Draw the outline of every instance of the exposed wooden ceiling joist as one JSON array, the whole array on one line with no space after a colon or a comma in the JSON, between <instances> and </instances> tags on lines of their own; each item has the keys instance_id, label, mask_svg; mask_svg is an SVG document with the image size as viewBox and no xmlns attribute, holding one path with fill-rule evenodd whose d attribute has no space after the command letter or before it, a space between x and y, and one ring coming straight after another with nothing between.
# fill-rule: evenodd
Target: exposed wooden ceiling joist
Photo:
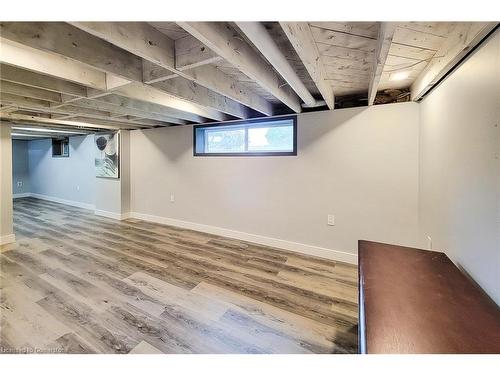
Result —
<instances>
[{"instance_id":1,"label":"exposed wooden ceiling joist","mask_svg":"<svg viewBox=\"0 0 500 375\"><path fill-rule=\"evenodd\" d=\"M334 108L334 92L327 80L327 74L322 62L308 22L280 22L280 24L288 38L317 87L330 110Z\"/></svg>"},{"instance_id":2,"label":"exposed wooden ceiling joist","mask_svg":"<svg viewBox=\"0 0 500 375\"><path fill-rule=\"evenodd\" d=\"M86 87L67 81L39 74L12 66L2 64L0 67L0 75L2 80L50 91L81 97L86 97Z\"/></svg>"},{"instance_id":3,"label":"exposed wooden ceiling joist","mask_svg":"<svg viewBox=\"0 0 500 375\"><path fill-rule=\"evenodd\" d=\"M184 113L183 118L190 121L199 122L204 122L203 117L219 121L223 121L229 119L226 115L218 111L205 108L201 111L199 105L196 105L187 101L181 101L162 91L148 85L144 85L135 83L132 83L113 92L114 93L134 99L153 103L158 105L176 109Z\"/></svg>"},{"instance_id":4,"label":"exposed wooden ceiling joist","mask_svg":"<svg viewBox=\"0 0 500 375\"><path fill-rule=\"evenodd\" d=\"M222 57L218 55L213 51L204 45L197 39L190 35L175 40L176 70L182 71L214 63L222 60Z\"/></svg>"},{"instance_id":5,"label":"exposed wooden ceiling joist","mask_svg":"<svg viewBox=\"0 0 500 375\"><path fill-rule=\"evenodd\" d=\"M274 114L273 105L267 100L219 69L212 65L203 65L183 72L195 82L202 84L206 87L210 87L214 91L226 96L265 115L270 116Z\"/></svg>"},{"instance_id":6,"label":"exposed wooden ceiling joist","mask_svg":"<svg viewBox=\"0 0 500 375\"><path fill-rule=\"evenodd\" d=\"M180 70L184 70L213 63L221 60L222 58L205 46L195 38L190 35L174 22L148 22L149 24L169 38L175 41L175 53L176 69Z\"/></svg>"},{"instance_id":7,"label":"exposed wooden ceiling joist","mask_svg":"<svg viewBox=\"0 0 500 375\"><path fill-rule=\"evenodd\" d=\"M50 102L43 100L26 97L8 93L4 92L0 92L0 100L2 104L7 104L16 106L20 107L33 108L43 110L49 110L50 106Z\"/></svg>"},{"instance_id":8,"label":"exposed wooden ceiling joist","mask_svg":"<svg viewBox=\"0 0 500 375\"><path fill-rule=\"evenodd\" d=\"M242 106L248 106L268 115L273 113L269 111L270 104L247 89L246 90L235 80L221 72L217 72L217 81L213 77L214 70L198 69L195 75L186 69L204 66L209 62L218 61L220 57L214 58L215 54L192 37L178 39L175 43L166 36L147 23L134 22L128 23L94 22L74 22L73 25L97 37L101 38L158 66L164 70L157 69L154 65L143 63L144 72L143 76L148 83L154 83L173 78L177 75L195 83L183 82L181 78L177 80L178 87L171 91L172 85L166 84L163 90L204 106L217 109L223 112L239 118L247 118L250 113ZM192 60L186 61L187 52ZM158 83L157 87L161 88L162 85Z\"/></svg>"},{"instance_id":9,"label":"exposed wooden ceiling joist","mask_svg":"<svg viewBox=\"0 0 500 375\"><path fill-rule=\"evenodd\" d=\"M141 84L146 90L149 86L142 84L142 59L106 41L91 35L69 24L57 22L39 22L35 23L15 22L3 22L0 29L3 38L9 39L27 46L76 60L98 70L135 83L134 88ZM200 116L220 121L226 118L218 109L208 109L196 103L188 102L183 98L178 98L171 94L159 92L155 95L164 97L163 103L168 102L168 106L179 110L189 107L191 112ZM109 90L111 85L107 82L104 89ZM102 86L97 88L103 90Z\"/></svg>"},{"instance_id":10,"label":"exposed wooden ceiling joist","mask_svg":"<svg viewBox=\"0 0 500 375\"><path fill-rule=\"evenodd\" d=\"M34 123L49 124L55 126L59 125L67 127L67 126L79 128L107 129L115 130L122 129L133 129L134 127L123 124L113 125L115 124L100 124L93 122L83 122L66 120L54 119L50 119L38 116L31 116L27 115L6 113L0 112L0 118L5 121L9 121L15 123Z\"/></svg>"},{"instance_id":11,"label":"exposed wooden ceiling joist","mask_svg":"<svg viewBox=\"0 0 500 375\"><path fill-rule=\"evenodd\" d=\"M174 93L179 96L208 107L216 107L220 109L224 112L238 118L243 119L249 118L251 113L249 109L241 104L225 96L219 94L204 87L199 85L195 82L187 80L181 76L167 81L158 82L150 85L162 91L166 91L170 93Z\"/></svg>"},{"instance_id":12,"label":"exposed wooden ceiling joist","mask_svg":"<svg viewBox=\"0 0 500 375\"><path fill-rule=\"evenodd\" d=\"M88 122L94 123L98 123L101 121L107 121L118 127L129 129L149 128L159 126L168 126L171 124L164 122L153 122L155 121L146 119L138 121L134 121L127 119L119 119L115 120L106 114L100 114L99 111L89 111L86 109L78 107L70 106L58 109L54 112L47 109L42 109L32 105L21 108L13 114L23 114L20 112L31 112L31 114L25 113L31 115L41 117L62 120L73 119L77 117L82 118L86 118Z\"/></svg>"},{"instance_id":13,"label":"exposed wooden ceiling joist","mask_svg":"<svg viewBox=\"0 0 500 375\"><path fill-rule=\"evenodd\" d=\"M20 108L43 111L57 115L57 118L65 119L80 116L84 116L99 119L108 119L113 118L113 114L117 113L121 116L128 116L132 114L140 115L145 120L137 121L131 121L127 118L122 118L120 121L144 126L166 126L170 124L186 124L187 122L174 117L168 117L149 112L137 111L135 109L118 105L109 105L98 100L82 99L76 102L52 103L47 104L45 101L40 102L31 98L21 97L6 93L2 93L3 101L9 103L17 103L15 111Z\"/></svg>"},{"instance_id":14,"label":"exposed wooden ceiling joist","mask_svg":"<svg viewBox=\"0 0 500 375\"><path fill-rule=\"evenodd\" d=\"M96 98L94 102L114 105L108 108L116 113L120 113L134 115L141 117L159 120L164 119L166 120L175 119L169 122L182 125L187 123L185 121L198 122L202 122L205 120L199 116L185 112L176 111L154 103L133 99L129 97L121 96L113 94ZM124 111L119 111L121 107Z\"/></svg>"},{"instance_id":15,"label":"exposed wooden ceiling joist","mask_svg":"<svg viewBox=\"0 0 500 375\"><path fill-rule=\"evenodd\" d=\"M221 95L229 98L239 103L266 115L273 115L273 107L271 103L236 80L210 64L200 64L193 68L178 73L174 73L144 59L143 64L143 77L144 83L151 84L159 83L176 78L181 77L193 82ZM198 95L201 95L202 88L199 91Z\"/></svg>"},{"instance_id":16,"label":"exposed wooden ceiling joist","mask_svg":"<svg viewBox=\"0 0 500 375\"><path fill-rule=\"evenodd\" d=\"M3 104L0 103L0 111L6 113L15 112L19 110L19 108L17 105Z\"/></svg>"},{"instance_id":17,"label":"exposed wooden ceiling joist","mask_svg":"<svg viewBox=\"0 0 500 375\"><path fill-rule=\"evenodd\" d=\"M481 23L473 22L467 23L457 23L451 31L447 39L436 52L435 56L413 83L411 86L411 99L415 101L420 99L473 48L490 32L497 26L496 22Z\"/></svg>"},{"instance_id":18,"label":"exposed wooden ceiling joist","mask_svg":"<svg viewBox=\"0 0 500 375\"><path fill-rule=\"evenodd\" d=\"M149 84L163 81L174 78L179 77L179 75L169 70L159 66L158 65L147 60L143 59L143 83Z\"/></svg>"},{"instance_id":19,"label":"exposed wooden ceiling joist","mask_svg":"<svg viewBox=\"0 0 500 375\"><path fill-rule=\"evenodd\" d=\"M373 105L378 89L383 70L385 65L396 27L396 24L391 22L384 22L380 23L376 48L372 67L369 87L368 96L368 105Z\"/></svg>"},{"instance_id":20,"label":"exposed wooden ceiling joist","mask_svg":"<svg viewBox=\"0 0 500 375\"><path fill-rule=\"evenodd\" d=\"M153 127L162 126L168 126L172 124L161 122L159 122L152 120L135 121L120 119L114 120L110 118L101 118L97 119L92 116L89 116L83 113L78 116L72 118L71 120L79 122L84 123L90 122L94 124L110 126L117 126L123 129L135 130L138 129L145 129Z\"/></svg>"},{"instance_id":21,"label":"exposed wooden ceiling joist","mask_svg":"<svg viewBox=\"0 0 500 375\"><path fill-rule=\"evenodd\" d=\"M142 81L142 59L96 37L90 35L68 24L61 22L1 22L0 27L0 34L5 38L41 50L54 53L78 61L103 72L111 73L131 81Z\"/></svg>"},{"instance_id":22,"label":"exposed wooden ceiling joist","mask_svg":"<svg viewBox=\"0 0 500 375\"><path fill-rule=\"evenodd\" d=\"M107 102L103 100L95 99L82 99L76 102L68 103L80 107L87 109L82 111L81 113L89 112L87 111L91 110L106 111L116 115L122 116L126 116L130 115L135 116L139 116L145 119L153 120L182 125L187 123L186 121L173 117L169 117L150 112L143 111L137 110L133 108L127 107L125 108L119 105ZM63 106L58 107L62 109L69 107L66 105Z\"/></svg>"},{"instance_id":23,"label":"exposed wooden ceiling joist","mask_svg":"<svg viewBox=\"0 0 500 375\"><path fill-rule=\"evenodd\" d=\"M12 123L12 131L17 133L24 134L28 134L53 135L59 135L63 136L70 135L74 135L78 134L82 135L95 133L95 129L85 129L70 127L56 127L48 125L40 125Z\"/></svg>"},{"instance_id":24,"label":"exposed wooden ceiling joist","mask_svg":"<svg viewBox=\"0 0 500 375\"><path fill-rule=\"evenodd\" d=\"M58 78L101 90L106 90L105 74L76 61L33 48L28 47L22 44L11 41L2 37L0 40L0 61L5 64L11 65L42 74Z\"/></svg>"},{"instance_id":25,"label":"exposed wooden ceiling joist","mask_svg":"<svg viewBox=\"0 0 500 375\"><path fill-rule=\"evenodd\" d=\"M240 29L276 70L287 82L307 106L312 107L316 106L316 101L304 84L294 69L280 50L278 46L261 22L236 22L236 24Z\"/></svg>"},{"instance_id":26,"label":"exposed wooden ceiling joist","mask_svg":"<svg viewBox=\"0 0 500 375\"><path fill-rule=\"evenodd\" d=\"M178 22L184 29L171 22L146 23L142 22L111 23L85 22L64 23L60 22L1 22L0 27L0 112L60 120L77 119L134 127L166 126L191 122L221 121L252 117L254 110L270 116L283 102L295 111L300 111L300 98L307 105L321 94L330 108L334 106L334 96L352 95L367 98L372 105L378 91L389 89L408 90L411 84L412 98L417 101L434 86L473 48L495 27L497 23L449 22L408 22L399 24L368 22L287 22L243 23L238 27L226 22Z\"/></svg>"},{"instance_id":27,"label":"exposed wooden ceiling joist","mask_svg":"<svg viewBox=\"0 0 500 375\"><path fill-rule=\"evenodd\" d=\"M147 119L139 121L131 120L127 118L115 119L111 117L109 113L104 112L100 111L95 111L83 106L67 105L66 106L57 108L55 112L53 110L51 113L65 114L65 117L56 117L61 119L78 117L91 119L95 120L112 121L117 124L121 124L122 123L130 127L140 128L144 128L160 126L168 126L172 124L164 120L162 121Z\"/></svg>"},{"instance_id":28,"label":"exposed wooden ceiling joist","mask_svg":"<svg viewBox=\"0 0 500 375\"><path fill-rule=\"evenodd\" d=\"M30 86L26 86L15 83L8 81L4 81L2 75L0 83L0 91L3 93L25 96L31 98L44 100L55 103L61 103L61 94L37 88Z\"/></svg>"},{"instance_id":29,"label":"exposed wooden ceiling joist","mask_svg":"<svg viewBox=\"0 0 500 375\"><path fill-rule=\"evenodd\" d=\"M297 113L301 113L301 108L299 99L295 93L287 85L283 86L281 79L258 54L252 47L235 34L235 31L230 28L227 24L215 22L179 22L178 24L208 47L233 65L246 75L251 78L267 91L290 108Z\"/></svg>"},{"instance_id":30,"label":"exposed wooden ceiling joist","mask_svg":"<svg viewBox=\"0 0 500 375\"><path fill-rule=\"evenodd\" d=\"M74 26L98 38L106 41L137 56L156 64L167 69L173 69L175 66L175 60L174 41L170 39L150 25L142 22L69 22ZM137 81L136 79L129 78L132 80Z\"/></svg>"}]
</instances>

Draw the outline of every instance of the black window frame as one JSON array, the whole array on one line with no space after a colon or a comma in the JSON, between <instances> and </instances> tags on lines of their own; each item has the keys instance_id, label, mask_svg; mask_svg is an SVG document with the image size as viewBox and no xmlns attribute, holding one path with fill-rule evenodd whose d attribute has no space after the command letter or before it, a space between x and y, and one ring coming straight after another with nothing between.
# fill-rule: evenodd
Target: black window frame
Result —
<instances>
[{"instance_id":1,"label":"black window frame","mask_svg":"<svg viewBox=\"0 0 500 375\"><path fill-rule=\"evenodd\" d=\"M51 139L52 143L51 142L52 150L52 157L55 158L65 158L70 156L69 137L62 137L60 138L53 138ZM61 154L56 154L55 151L55 143L59 144L59 149L60 147ZM65 152L64 154L65 144L67 149L67 153L65 155Z\"/></svg>"},{"instance_id":2,"label":"black window frame","mask_svg":"<svg viewBox=\"0 0 500 375\"><path fill-rule=\"evenodd\" d=\"M252 157L265 156L297 156L297 116L286 116L266 118L252 119L227 122L223 122L193 125L193 156L198 157L206 157L204 156L212 157L243 157L248 156ZM268 123L274 120L277 121L288 120L292 120L293 134L293 151L267 151L259 152L261 151L241 152L221 152L217 153L197 152L197 138L196 134L198 129L209 128L215 128L221 126L229 126L242 127L248 125L252 125L260 123Z\"/></svg>"}]
</instances>

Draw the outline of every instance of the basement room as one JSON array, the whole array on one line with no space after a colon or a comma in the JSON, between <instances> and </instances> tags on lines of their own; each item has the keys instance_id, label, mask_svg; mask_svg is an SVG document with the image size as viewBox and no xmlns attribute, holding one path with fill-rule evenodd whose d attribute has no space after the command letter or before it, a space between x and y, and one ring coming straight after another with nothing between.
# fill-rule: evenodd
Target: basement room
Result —
<instances>
[{"instance_id":1,"label":"basement room","mask_svg":"<svg viewBox=\"0 0 500 375\"><path fill-rule=\"evenodd\" d=\"M11 10L0 23L0 351L5 359L34 365L39 358L75 358L94 365L93 356L63 356L59 354L105 354L120 367L129 353L146 367L150 358L183 363L214 359L214 366L235 362L235 368L279 364L322 370L339 360L372 361L366 354L497 354L473 357L479 364L489 358L498 369L500 349L500 35L499 22L460 14L439 18L433 14L356 17L356 12L338 18L332 4L328 13L281 15L271 11L240 20L236 12L191 15L187 9L175 14L133 13L93 20L92 13L30 16ZM255 354L251 356L171 356L167 354ZM202 361L192 371L206 371ZM291 356L260 356L256 354L286 354ZM491 12L481 17L500 18Z\"/></svg>"}]
</instances>

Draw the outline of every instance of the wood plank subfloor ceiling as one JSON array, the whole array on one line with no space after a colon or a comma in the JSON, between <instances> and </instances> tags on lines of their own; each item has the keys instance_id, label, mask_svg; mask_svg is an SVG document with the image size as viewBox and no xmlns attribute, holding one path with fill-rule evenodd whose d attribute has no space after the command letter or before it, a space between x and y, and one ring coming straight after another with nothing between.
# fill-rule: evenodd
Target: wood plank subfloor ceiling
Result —
<instances>
[{"instance_id":1,"label":"wood plank subfloor ceiling","mask_svg":"<svg viewBox=\"0 0 500 375\"><path fill-rule=\"evenodd\" d=\"M357 272L354 266L213 235L135 220L118 221L96 216L91 211L31 198L23 198L14 200L14 218L17 243L1 246L0 301L0 353L32 352L41 353L355 353L357 349Z\"/></svg>"}]
</instances>

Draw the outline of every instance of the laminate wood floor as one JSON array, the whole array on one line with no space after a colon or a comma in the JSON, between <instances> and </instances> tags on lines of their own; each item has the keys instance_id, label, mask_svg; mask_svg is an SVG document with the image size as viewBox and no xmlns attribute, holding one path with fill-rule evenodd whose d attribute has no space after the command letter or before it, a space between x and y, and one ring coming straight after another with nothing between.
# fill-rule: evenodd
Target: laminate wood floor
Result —
<instances>
[{"instance_id":1,"label":"laminate wood floor","mask_svg":"<svg viewBox=\"0 0 500 375\"><path fill-rule=\"evenodd\" d=\"M357 349L357 269L352 265L303 255L227 238L133 219L120 221L95 216L91 211L32 198L22 198L14 200L14 220L17 243L1 246L0 301L0 353L40 353L355 353Z\"/></svg>"}]
</instances>

